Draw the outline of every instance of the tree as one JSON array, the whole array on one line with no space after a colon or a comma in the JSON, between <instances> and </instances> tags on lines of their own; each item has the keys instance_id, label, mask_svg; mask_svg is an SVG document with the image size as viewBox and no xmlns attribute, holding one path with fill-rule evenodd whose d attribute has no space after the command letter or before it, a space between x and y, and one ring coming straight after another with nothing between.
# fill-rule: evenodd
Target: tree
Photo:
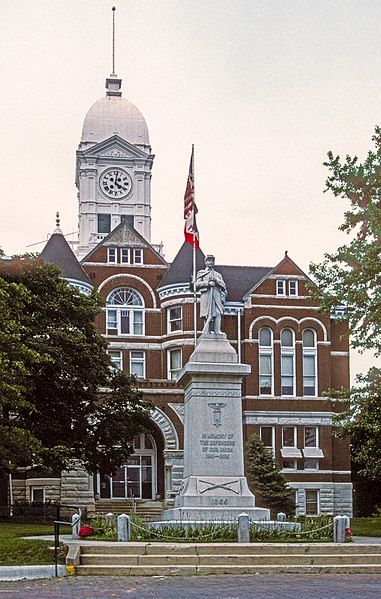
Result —
<instances>
[{"instance_id":1,"label":"tree","mask_svg":"<svg viewBox=\"0 0 381 599\"><path fill-rule=\"evenodd\" d=\"M266 503L270 509L276 512L282 511L288 514L293 513L295 506L292 497L292 491L285 477L275 462L272 452L266 448L258 435L254 432L250 437L246 445L246 460L249 476L253 483L255 490L262 498Z\"/></svg>"},{"instance_id":2,"label":"tree","mask_svg":"<svg viewBox=\"0 0 381 599\"><path fill-rule=\"evenodd\" d=\"M325 164L331 172L327 179L325 191L331 191L334 196L347 200L349 207L345 214L345 219L340 229L351 236L349 243L340 247L334 254L326 254L323 263L311 265L311 272L323 294L320 298L322 310L328 312L333 308L345 306L350 328L352 346L361 350L372 349L378 357L381 353L381 127L376 127L372 138L375 150L370 150L364 162L360 163L357 157L346 156L344 161L329 151ZM348 410L339 416L336 421L339 436L351 435L351 457L359 474L373 480L381 480L381 368L371 368L368 373L357 377L356 386L349 390L330 391L330 396L340 401L344 399L348 401Z\"/></svg>"},{"instance_id":3,"label":"tree","mask_svg":"<svg viewBox=\"0 0 381 599\"><path fill-rule=\"evenodd\" d=\"M340 247L334 254L325 254L325 260L320 264L311 264L311 272L324 296L322 300L322 308L327 311L342 305L346 306L352 337L352 346L361 349L374 349L377 355L381 355L381 127L376 127L372 139L376 149L369 151L365 161L361 164L356 157L346 156L344 161L329 151L328 161L324 163L332 173L326 180L326 191L330 191L336 196L349 201L349 208L345 213L345 220L339 229L351 235L349 243Z\"/></svg>"},{"instance_id":4,"label":"tree","mask_svg":"<svg viewBox=\"0 0 381 599\"><path fill-rule=\"evenodd\" d=\"M1 332L0 369L1 381L0 390L0 453L3 457L0 467L5 473L28 463L48 467L56 471L73 465L75 460L81 460L89 471L112 474L133 451L132 439L138 433L149 428L149 406L143 402L141 393L134 387L134 379L113 368L102 336L96 332L94 320L100 309L100 301L97 294L87 297L79 293L60 278L58 269L37 259L14 259L10 265L5 264L0 266L0 328Z\"/></svg>"}]
</instances>

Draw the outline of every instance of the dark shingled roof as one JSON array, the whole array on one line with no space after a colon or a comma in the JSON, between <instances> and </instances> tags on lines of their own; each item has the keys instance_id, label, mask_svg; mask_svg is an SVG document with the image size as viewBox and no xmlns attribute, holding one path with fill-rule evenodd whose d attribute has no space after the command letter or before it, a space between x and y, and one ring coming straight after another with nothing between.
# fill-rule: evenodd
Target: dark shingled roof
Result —
<instances>
[{"instance_id":1,"label":"dark shingled roof","mask_svg":"<svg viewBox=\"0 0 381 599\"><path fill-rule=\"evenodd\" d=\"M240 266L228 265L220 265L216 264L216 270L220 272L226 284L228 292L227 301L236 302L240 302L246 294L274 269L271 267ZM170 267L169 271L165 275L160 283L159 288L169 285L174 285L182 283L189 283L192 276L192 246L184 242ZM196 263L197 271L205 268L204 261L205 257L202 251L198 249Z\"/></svg>"},{"instance_id":2,"label":"dark shingled roof","mask_svg":"<svg viewBox=\"0 0 381 599\"><path fill-rule=\"evenodd\" d=\"M71 279L84 282L88 284L92 285L88 277L80 264L62 233L55 232L51 236L41 253L41 257L45 263L53 264L59 268L61 276L66 279Z\"/></svg>"},{"instance_id":3,"label":"dark shingled roof","mask_svg":"<svg viewBox=\"0 0 381 599\"><path fill-rule=\"evenodd\" d=\"M242 266L228 265L216 265L216 269L222 276L228 289L227 301L234 302L240 302L246 294L274 269L271 267Z\"/></svg>"},{"instance_id":4,"label":"dark shingled roof","mask_svg":"<svg viewBox=\"0 0 381 599\"><path fill-rule=\"evenodd\" d=\"M185 241L171 264L170 268L164 276L159 285L159 289L168 285L173 285L181 283L189 283L192 278L192 267L193 261L192 257L193 251L193 246ZM196 267L197 271L203 269L205 266L204 262L205 256L200 248L196 253Z\"/></svg>"}]
</instances>

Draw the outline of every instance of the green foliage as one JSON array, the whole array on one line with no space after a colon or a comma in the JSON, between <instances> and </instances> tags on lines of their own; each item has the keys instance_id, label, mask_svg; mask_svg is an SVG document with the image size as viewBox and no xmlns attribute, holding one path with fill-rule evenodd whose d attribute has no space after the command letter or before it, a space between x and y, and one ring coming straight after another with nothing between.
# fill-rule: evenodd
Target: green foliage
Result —
<instances>
[{"instance_id":1,"label":"green foliage","mask_svg":"<svg viewBox=\"0 0 381 599\"><path fill-rule=\"evenodd\" d=\"M52 542L46 541L23 539L22 536L28 536L53 534L53 525L33 524L16 524L8 523L0 523L0 566L23 565L54 564L54 553L51 548ZM64 553L60 550L60 563L64 563ZM62 528L62 533L69 533L68 529Z\"/></svg>"},{"instance_id":2,"label":"green foliage","mask_svg":"<svg viewBox=\"0 0 381 599\"><path fill-rule=\"evenodd\" d=\"M326 254L323 263L311 265L311 272L324 297L318 296L324 310L329 312L333 307L346 306L354 346L360 349L373 349L378 356L381 352L381 127L376 127L372 140L374 144L374 150L369 151L365 161L361 164L356 157L347 156L342 162L339 156L334 156L332 152L328 152L328 161L323 164L332 172L326 182L326 191L331 191L334 196L347 200L349 207L345 214L345 219L340 229L351 236L350 242L342 246L333 254Z\"/></svg>"},{"instance_id":3,"label":"green foliage","mask_svg":"<svg viewBox=\"0 0 381 599\"><path fill-rule=\"evenodd\" d=\"M158 529L149 526L149 524L137 514L130 514L132 524L131 533L131 542L185 542L214 543L237 542L237 521L222 523L205 522L201 527L192 526L186 527L180 523L174 525L165 525ZM329 542L333 540L332 516L321 516L316 517L293 518L292 521L301 523L300 533L292 531L278 530L268 530L264 523L250 523L250 542ZM91 526L103 531L87 539L89 540L100 541L117 541L117 528L115 524L109 528L106 519L97 517L89 520Z\"/></svg>"},{"instance_id":4,"label":"green foliage","mask_svg":"<svg viewBox=\"0 0 381 599\"><path fill-rule=\"evenodd\" d=\"M358 475L371 480L381 481L381 369L371 368L368 373L357 377L357 385L348 392L331 392L331 396L340 400L346 397L350 400L348 410L336 417L337 435L343 437L350 435L351 443L351 458L356 466Z\"/></svg>"},{"instance_id":5,"label":"green foliage","mask_svg":"<svg viewBox=\"0 0 381 599\"><path fill-rule=\"evenodd\" d=\"M348 156L343 160L329 152L328 161L324 163L331 172L326 181L326 191L331 191L335 197L343 198L349 204L341 230L351 235L349 243L340 247L334 254L326 254L323 263L311 265L311 272L323 296L312 290L321 303L322 309L328 312L333 308L345 306L352 338L352 346L360 350L373 349L376 355L381 355L381 127L376 127L372 139L374 146L362 163L355 157ZM373 367L366 375L357 377L356 386L349 392L331 392L332 397L349 401L349 409L337 419L339 436L351 435L351 458L360 475L375 480L381 479L381 370Z\"/></svg>"},{"instance_id":6,"label":"green foliage","mask_svg":"<svg viewBox=\"0 0 381 599\"><path fill-rule=\"evenodd\" d=\"M351 529L354 536L379 537L381 537L381 518L379 515L378 517L368 518L353 518L351 521Z\"/></svg>"},{"instance_id":7,"label":"green foliage","mask_svg":"<svg viewBox=\"0 0 381 599\"><path fill-rule=\"evenodd\" d=\"M257 434L253 433L250 437L245 447L247 468L249 476L253 483L255 490L262 498L271 510L277 512L281 511L291 515L294 511L294 503L291 496L292 492L285 477L276 464L271 451L266 448Z\"/></svg>"},{"instance_id":8,"label":"green foliage","mask_svg":"<svg viewBox=\"0 0 381 599\"><path fill-rule=\"evenodd\" d=\"M81 460L88 470L109 474L115 471L133 451L132 442L134 435L149 427L149 408L142 400L142 394L135 388L133 379L112 368L103 337L96 332L94 320L100 309L100 301L97 293L86 298L61 279L57 269L36 259L14 259L11 264L0 265L0 471L11 471L20 466L42 465L56 471L72 465L75 460Z\"/></svg>"}]
</instances>

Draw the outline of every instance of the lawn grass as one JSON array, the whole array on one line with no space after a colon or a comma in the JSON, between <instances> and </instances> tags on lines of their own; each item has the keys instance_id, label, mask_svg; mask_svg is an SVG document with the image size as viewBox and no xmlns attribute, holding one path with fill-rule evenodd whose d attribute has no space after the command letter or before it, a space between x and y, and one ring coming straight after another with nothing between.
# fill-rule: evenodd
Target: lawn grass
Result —
<instances>
[{"instance_id":1,"label":"lawn grass","mask_svg":"<svg viewBox=\"0 0 381 599\"><path fill-rule=\"evenodd\" d=\"M377 537L381 537L381 517L372 517L370 518L355 518L351 519L351 529L354 536L362 536Z\"/></svg>"},{"instance_id":2,"label":"lawn grass","mask_svg":"<svg viewBox=\"0 0 381 599\"><path fill-rule=\"evenodd\" d=\"M53 534L53 524L15 524L7 522L0 524L0 566L13 565L29 565L50 564L54 563L54 552L48 548L53 546L53 541L28 540L20 537L27 536L42 535ZM60 533L68 533L69 529L61 528Z\"/></svg>"}]
</instances>

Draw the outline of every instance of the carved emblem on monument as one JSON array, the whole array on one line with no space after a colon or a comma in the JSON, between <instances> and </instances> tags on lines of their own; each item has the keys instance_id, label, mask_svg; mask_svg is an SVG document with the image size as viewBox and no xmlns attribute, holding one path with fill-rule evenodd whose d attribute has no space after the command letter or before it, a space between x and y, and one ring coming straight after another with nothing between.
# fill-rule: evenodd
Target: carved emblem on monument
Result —
<instances>
[{"instance_id":1,"label":"carved emblem on monument","mask_svg":"<svg viewBox=\"0 0 381 599\"><path fill-rule=\"evenodd\" d=\"M210 491L220 489L230 491L238 495L240 492L230 487L230 485L236 484L239 483L239 480L231 480L227 481L224 483L214 483L209 481L205 481L200 479L200 483L208 485L205 489L199 491L201 495L208 491Z\"/></svg>"},{"instance_id":2,"label":"carved emblem on monument","mask_svg":"<svg viewBox=\"0 0 381 599\"><path fill-rule=\"evenodd\" d=\"M226 408L226 403L218 402L214 402L216 403L208 403L208 407L209 407L214 410L213 411L213 417L214 415L213 421L213 425L217 427L221 426L222 424L222 420L221 415L222 417L221 411L225 406Z\"/></svg>"}]
</instances>

